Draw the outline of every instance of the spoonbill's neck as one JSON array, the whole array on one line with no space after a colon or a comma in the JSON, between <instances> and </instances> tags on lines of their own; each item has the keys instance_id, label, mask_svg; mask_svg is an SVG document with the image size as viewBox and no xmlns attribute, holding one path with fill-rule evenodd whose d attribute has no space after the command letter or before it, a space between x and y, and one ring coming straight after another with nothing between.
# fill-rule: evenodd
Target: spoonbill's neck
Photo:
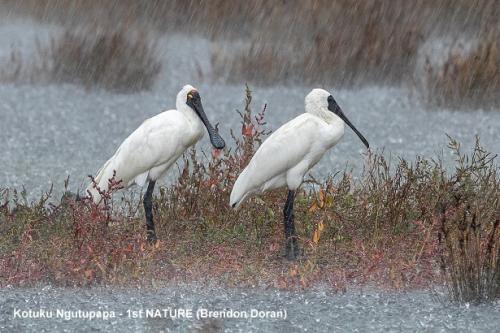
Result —
<instances>
[{"instance_id":1,"label":"spoonbill's neck","mask_svg":"<svg viewBox=\"0 0 500 333\"><path fill-rule=\"evenodd\" d=\"M326 123L331 125L334 124L344 124L343 120L335 114L333 112L329 111L327 107L321 106L315 106L307 105L306 103L306 112L311 114L321 119L326 122Z\"/></svg>"},{"instance_id":2,"label":"spoonbill's neck","mask_svg":"<svg viewBox=\"0 0 500 333\"><path fill-rule=\"evenodd\" d=\"M203 136L204 130L204 125L200 118L197 114L192 108L185 104L183 105L178 105L177 110L181 112L190 125L191 129L193 130L195 134L194 134L197 138L201 138Z\"/></svg>"},{"instance_id":3,"label":"spoonbill's neck","mask_svg":"<svg viewBox=\"0 0 500 333\"><path fill-rule=\"evenodd\" d=\"M199 117L198 116L194 110L185 103L178 103L177 107L176 105L177 110L181 112L190 120L196 120L200 121Z\"/></svg>"}]
</instances>

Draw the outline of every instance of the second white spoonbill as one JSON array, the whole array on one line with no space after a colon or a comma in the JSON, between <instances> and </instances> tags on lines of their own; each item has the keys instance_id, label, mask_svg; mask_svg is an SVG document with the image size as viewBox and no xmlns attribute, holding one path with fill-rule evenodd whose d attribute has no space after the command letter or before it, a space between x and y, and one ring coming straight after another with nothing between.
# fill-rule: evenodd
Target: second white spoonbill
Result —
<instances>
[{"instance_id":1,"label":"second white spoonbill","mask_svg":"<svg viewBox=\"0 0 500 333\"><path fill-rule=\"evenodd\" d=\"M370 144L348 119L331 94L323 89L313 89L305 98L305 112L283 125L265 140L256 152L249 163L239 176L235 183L230 196L230 205L235 209L250 195L256 193L262 193L267 190L288 186L288 192L287 199L283 209L284 219L285 247L285 256L289 259L294 259L300 253L295 230L293 207L296 191L301 184L306 173L321 159L325 152L338 143L344 134L344 124L348 125L358 136L368 149Z\"/></svg>"},{"instance_id":2,"label":"second white spoonbill","mask_svg":"<svg viewBox=\"0 0 500 333\"><path fill-rule=\"evenodd\" d=\"M143 201L146 218L147 237L150 242L156 240L156 236L153 218L152 205L152 195L156 180L163 176L167 171L183 153L187 149L201 139L204 133L204 125L208 133L213 147L217 149L223 149L225 145L224 141L210 123L204 111L198 91L190 85L185 85L177 95L176 102L176 110L166 111L146 120L128 137L124 140L115 153L103 166L97 173L95 180L97 187L102 191L107 191L110 180L115 172L115 179L122 182L123 186L128 187L134 184L142 186L149 182ZM101 201L101 196L94 184L90 184L87 189L96 204Z\"/></svg>"}]
</instances>

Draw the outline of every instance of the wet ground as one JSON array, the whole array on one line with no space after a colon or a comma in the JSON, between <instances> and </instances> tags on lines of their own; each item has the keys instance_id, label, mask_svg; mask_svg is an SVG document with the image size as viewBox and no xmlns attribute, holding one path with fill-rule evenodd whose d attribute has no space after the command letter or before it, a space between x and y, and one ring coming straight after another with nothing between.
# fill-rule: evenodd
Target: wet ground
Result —
<instances>
[{"instance_id":1,"label":"wet ground","mask_svg":"<svg viewBox=\"0 0 500 333\"><path fill-rule=\"evenodd\" d=\"M7 288L0 291L0 332L47 332L64 331L123 332L128 331L143 332L178 331L191 332L248 331L277 332L443 332L493 332L500 327L500 303L489 305L451 305L439 301L429 292L392 293L369 290L351 291L345 294L334 294L322 289L294 292L254 289L222 289L216 286L181 285L157 290L123 290L106 288L88 289L61 289L50 287L27 289ZM42 312L46 317L52 312L52 318L36 318ZM226 318L213 318L216 314ZM92 314L94 319L88 319Z\"/></svg>"}]
</instances>

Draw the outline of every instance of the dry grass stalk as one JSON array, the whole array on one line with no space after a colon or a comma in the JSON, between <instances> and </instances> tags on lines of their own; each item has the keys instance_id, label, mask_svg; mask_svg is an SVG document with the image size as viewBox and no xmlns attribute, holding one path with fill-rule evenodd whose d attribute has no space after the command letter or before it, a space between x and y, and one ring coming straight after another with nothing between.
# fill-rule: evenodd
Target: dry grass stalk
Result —
<instances>
[{"instance_id":1,"label":"dry grass stalk","mask_svg":"<svg viewBox=\"0 0 500 333\"><path fill-rule=\"evenodd\" d=\"M118 2L71 0L23 0L19 1L4 1L1 5L9 12L67 25L99 26L103 31L126 30L144 29L150 31L177 31L202 34L216 39L241 38L247 42L245 47L227 52L216 49L212 57L213 77L235 82L252 82L260 84L293 83L350 86L377 84L398 85L411 82L418 50L423 40L436 36L478 35L483 39L478 48L469 55L452 53L442 68L429 67L421 87L425 99L440 106L459 107L479 106L487 108L498 106L498 38L486 37L497 31L500 8L496 0L446 0L438 1L372 0L368 1L320 0L273 2L261 0L240 1L218 0L201 2L193 0L139 2L128 0ZM133 52L124 51L139 67L128 69L123 80L112 70L124 69L122 60L106 65L106 74L98 75L98 84L107 87L113 82L112 89L127 90L133 80L139 78L136 89L147 89L155 79L147 79L158 65L154 58L154 51L146 52L136 59ZM59 74L67 81L91 85L87 76L96 71L70 73L64 67L75 68L66 55L61 51L61 64ZM3 80L8 81L17 76L18 61L14 61L9 73L3 73ZM99 42L110 48L102 54L114 54L111 40L116 37L110 36ZM69 43L89 43L67 35ZM88 61L94 62L91 50ZM94 68L99 69L102 63L97 63ZM87 60L81 59L84 67Z\"/></svg>"},{"instance_id":2,"label":"dry grass stalk","mask_svg":"<svg viewBox=\"0 0 500 333\"><path fill-rule=\"evenodd\" d=\"M92 33L88 31L75 33L67 30L60 38L53 40L49 54L53 65L52 74L55 79L60 81L81 84L89 88L95 86L123 92L131 91L146 90L151 88L161 68L161 64L156 58L156 49L146 34L129 35L125 30Z\"/></svg>"},{"instance_id":3,"label":"dry grass stalk","mask_svg":"<svg viewBox=\"0 0 500 333\"><path fill-rule=\"evenodd\" d=\"M466 53L456 51L452 52L442 66L437 68L427 60L424 92L424 96L429 103L437 106L464 109L479 105L488 108L496 107L500 106L499 92L500 90L500 34L493 34L481 40L470 52Z\"/></svg>"},{"instance_id":4,"label":"dry grass stalk","mask_svg":"<svg viewBox=\"0 0 500 333\"><path fill-rule=\"evenodd\" d=\"M59 36L53 37L48 45L42 45L37 39L36 44L36 53L28 58L23 56L20 52L13 50L9 59L5 60L0 70L0 80L6 82L27 82L34 83L61 82L81 85L87 88L102 88L112 91L125 93L151 89L161 70L161 63L157 58L157 49L149 34L143 33L133 33L125 29L102 31L91 29L75 30L71 28L66 30ZM30 59L28 63L25 59Z\"/></svg>"},{"instance_id":5,"label":"dry grass stalk","mask_svg":"<svg viewBox=\"0 0 500 333\"><path fill-rule=\"evenodd\" d=\"M445 185L446 193L441 202L439 241L444 249L441 255L441 268L445 276L450 295L453 300L460 302L471 302L478 303L486 301L491 301L500 298L500 184L497 173L497 168L492 162L495 157L483 150L477 141L475 151L469 158L461 153L458 143L452 140L450 146L457 154L457 171L453 178Z\"/></svg>"},{"instance_id":6,"label":"dry grass stalk","mask_svg":"<svg viewBox=\"0 0 500 333\"><path fill-rule=\"evenodd\" d=\"M216 53L212 60L215 75L220 75L222 69L226 69L225 77L234 81L243 79L262 84L272 84L276 82L293 82L331 84L338 86L348 86L381 82L396 84L410 76L418 49L422 39L421 29L401 14L412 9L412 5L399 4L405 9L400 12L393 4L382 1L357 3L351 2L332 2L314 1L309 4L298 5L295 9L308 15L301 23L301 31L294 25L288 27L292 32L285 33L284 27L272 27L286 35L282 40L277 31L263 31L255 36L250 46L246 47L235 53L222 54Z\"/></svg>"},{"instance_id":7,"label":"dry grass stalk","mask_svg":"<svg viewBox=\"0 0 500 333\"><path fill-rule=\"evenodd\" d=\"M126 213L99 210L89 200L54 206L47 205L47 196L35 203L26 204L9 190L0 191L0 233L6 237L0 238L0 284L25 285L47 280L57 284L80 285L98 283L128 284L135 282L148 285L153 280L157 282L216 280L227 285L253 286L261 284L282 288L308 287L320 281L342 291L351 283L369 283L398 289L428 286L444 278L453 293L457 281L466 281L465 286L481 284L481 294L494 300L498 279L498 205L500 201L499 182L493 160L478 144L471 155L459 154L456 171L450 173L438 162L418 158L411 163L401 159L394 166L381 155L369 155L363 177L355 182L349 172L340 173L301 191L296 200L297 233L306 255L294 264L281 260L283 194L278 190L250 200L237 213L228 206L230 191L237 176L268 133L264 119L266 110L254 116L251 109L251 93L247 89L245 107L241 115L241 133L232 133L235 148L226 150L221 157L199 156L194 149L184 156L177 181L171 186L161 188L153 206L157 220L160 243L153 247L147 246L142 217L132 212ZM480 262L481 274L469 270L467 264ZM435 275L438 263L443 265L445 275ZM442 223L442 206L446 208L446 222ZM467 238L461 251L460 234ZM457 205L456 195L461 195Z\"/></svg>"}]
</instances>

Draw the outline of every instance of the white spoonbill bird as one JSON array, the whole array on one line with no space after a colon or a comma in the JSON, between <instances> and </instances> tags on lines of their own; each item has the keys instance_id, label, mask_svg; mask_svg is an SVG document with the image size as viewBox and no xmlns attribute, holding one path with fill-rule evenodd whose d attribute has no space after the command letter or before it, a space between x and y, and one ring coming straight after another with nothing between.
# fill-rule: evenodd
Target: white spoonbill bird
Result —
<instances>
[{"instance_id":1,"label":"white spoonbill bird","mask_svg":"<svg viewBox=\"0 0 500 333\"><path fill-rule=\"evenodd\" d=\"M344 134L344 125L346 124L356 133L367 148L369 148L369 143L347 118L331 94L323 89L313 89L305 98L305 112L280 127L263 142L246 167L239 176L235 183L230 196L230 205L234 208L238 208L249 195L284 186L288 186L288 196L283 210L284 218L285 248L285 257L294 260L299 253L299 248L295 231L293 207L295 192L302 182L305 174L319 161L326 151L338 143Z\"/></svg>"},{"instance_id":2,"label":"white spoonbill bird","mask_svg":"<svg viewBox=\"0 0 500 333\"><path fill-rule=\"evenodd\" d=\"M198 91L190 85L185 85L177 95L176 102L176 110L168 110L146 120L129 136L124 140L115 153L101 168L97 173L95 180L97 187L102 191L106 191L114 172L116 181L121 180L124 187L128 187L134 184L142 186L149 181L143 202L146 218L147 239L154 242L156 238L152 208L152 195L156 180L163 176L167 171L183 153L183 152L202 138L204 133L204 125L208 133L213 147L217 149L223 149L225 145L224 141L210 123L204 111ZM101 202L101 195L93 183L87 187L87 191L96 203Z\"/></svg>"}]
</instances>

